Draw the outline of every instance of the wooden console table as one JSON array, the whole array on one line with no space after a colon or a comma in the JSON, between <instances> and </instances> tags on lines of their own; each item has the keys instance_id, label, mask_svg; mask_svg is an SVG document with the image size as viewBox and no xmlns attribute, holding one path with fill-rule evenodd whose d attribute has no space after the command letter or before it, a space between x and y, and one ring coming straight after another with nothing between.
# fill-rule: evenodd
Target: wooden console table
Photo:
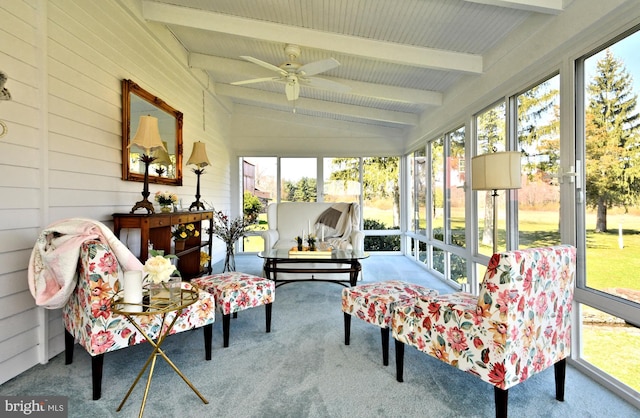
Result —
<instances>
[{"instance_id":1,"label":"wooden console table","mask_svg":"<svg viewBox=\"0 0 640 418\"><path fill-rule=\"evenodd\" d=\"M190 212L182 212L147 214L116 213L112 215L114 222L114 233L119 239L122 228L133 228L140 229L141 236L139 258L143 263L148 257L148 245L151 241L155 250L164 250L165 254L175 253L172 246L172 229L173 225L192 223L200 233L200 237L192 237L186 240L185 249L174 254L178 257L178 269L184 279L190 279L203 273L200 267L200 252L203 247L211 258L212 246L212 237L209 233L207 240L202 240L202 232L212 225L208 225L203 228L203 221L213 222L213 211L198 211ZM212 270L211 261L209 261L204 272L210 274Z\"/></svg>"}]
</instances>

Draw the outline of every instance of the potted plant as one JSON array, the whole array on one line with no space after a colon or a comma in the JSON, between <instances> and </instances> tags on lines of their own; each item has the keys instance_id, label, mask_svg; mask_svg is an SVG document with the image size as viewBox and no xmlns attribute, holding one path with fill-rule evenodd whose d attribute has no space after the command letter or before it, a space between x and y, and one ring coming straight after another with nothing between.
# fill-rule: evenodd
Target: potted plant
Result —
<instances>
[{"instance_id":1,"label":"potted plant","mask_svg":"<svg viewBox=\"0 0 640 418\"><path fill-rule=\"evenodd\" d=\"M172 235L175 242L175 248L176 252L184 250L187 239L191 237L199 237L200 233L192 222L188 224L179 224L174 227L172 231Z\"/></svg>"}]
</instances>

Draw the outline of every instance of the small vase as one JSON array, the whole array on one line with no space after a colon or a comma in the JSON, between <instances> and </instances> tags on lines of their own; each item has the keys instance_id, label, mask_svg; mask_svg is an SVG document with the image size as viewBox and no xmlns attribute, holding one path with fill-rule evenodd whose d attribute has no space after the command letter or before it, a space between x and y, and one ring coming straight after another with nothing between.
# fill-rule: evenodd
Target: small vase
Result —
<instances>
[{"instance_id":1,"label":"small vase","mask_svg":"<svg viewBox=\"0 0 640 418\"><path fill-rule=\"evenodd\" d=\"M156 307L165 307L180 302L181 277L171 277L168 282L156 283L149 283L148 287L149 293L150 305Z\"/></svg>"},{"instance_id":2,"label":"small vase","mask_svg":"<svg viewBox=\"0 0 640 418\"><path fill-rule=\"evenodd\" d=\"M302 251L303 249L303 244L302 239L298 239L297 242L297 249L298 251Z\"/></svg>"},{"instance_id":3,"label":"small vase","mask_svg":"<svg viewBox=\"0 0 640 418\"><path fill-rule=\"evenodd\" d=\"M232 245L227 245L227 246L224 265L223 269L223 273L226 272L231 272L235 271L236 268L235 263L235 257L233 245L231 244Z\"/></svg>"},{"instance_id":4,"label":"small vase","mask_svg":"<svg viewBox=\"0 0 640 418\"><path fill-rule=\"evenodd\" d=\"M164 213L170 213L171 211L171 207L167 205L161 205L161 212Z\"/></svg>"},{"instance_id":5,"label":"small vase","mask_svg":"<svg viewBox=\"0 0 640 418\"><path fill-rule=\"evenodd\" d=\"M184 240L175 240L175 250L176 254L178 252L184 251L186 243L186 241Z\"/></svg>"}]
</instances>

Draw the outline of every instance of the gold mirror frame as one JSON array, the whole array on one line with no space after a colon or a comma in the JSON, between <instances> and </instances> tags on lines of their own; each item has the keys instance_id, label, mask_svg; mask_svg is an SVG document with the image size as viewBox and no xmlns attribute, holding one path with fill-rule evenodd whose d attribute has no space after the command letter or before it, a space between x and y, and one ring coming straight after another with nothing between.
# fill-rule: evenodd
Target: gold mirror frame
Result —
<instances>
[{"instance_id":1,"label":"gold mirror frame","mask_svg":"<svg viewBox=\"0 0 640 418\"><path fill-rule=\"evenodd\" d=\"M122 180L144 182L144 166L138 162L139 152L135 150L135 146L130 148L130 139L137 129L138 122L141 115L150 115L158 118L158 122L161 138L166 144L171 164L166 166L152 163L149 169L148 182L153 183L182 186L182 169L183 147L182 136L183 114L172 107L162 100L143 89L131 80L123 79L122 84ZM135 163L141 165L137 171L134 167ZM160 168L165 169L162 174L156 172Z\"/></svg>"}]
</instances>

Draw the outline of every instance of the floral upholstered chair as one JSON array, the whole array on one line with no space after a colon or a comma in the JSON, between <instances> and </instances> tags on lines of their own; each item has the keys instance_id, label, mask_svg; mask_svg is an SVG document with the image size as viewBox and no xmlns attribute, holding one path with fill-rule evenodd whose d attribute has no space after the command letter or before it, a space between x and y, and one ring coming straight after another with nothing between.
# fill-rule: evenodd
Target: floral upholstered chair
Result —
<instances>
[{"instance_id":1,"label":"floral upholstered chair","mask_svg":"<svg viewBox=\"0 0 640 418\"><path fill-rule=\"evenodd\" d=\"M93 400L99 399L101 395L102 370L104 354L147 341L143 336L129 321L126 317L111 312L110 299L120 288L120 279L122 272L114 254L107 245L98 240L88 240L83 243L80 250L80 258L78 264L78 282L71 296L62 311L65 330L65 363L70 364L73 359L74 341L79 343L92 357ZM173 326L171 334L204 326L205 356L207 360L211 360L211 348L212 328L215 317L215 302L212 296L204 291L199 291L199 301L185 308ZM138 316L142 328L149 337L155 339L159 334L162 315ZM166 315L165 326L171 323L177 312L172 312ZM182 283L183 288L192 287L187 283Z\"/></svg>"},{"instance_id":2,"label":"floral upholstered chair","mask_svg":"<svg viewBox=\"0 0 640 418\"><path fill-rule=\"evenodd\" d=\"M415 302L396 305L392 317L392 329L396 344L397 381L402 381L404 344L412 346L461 370L472 374L495 386L496 417L505 417L507 413L508 389L551 366L555 365L556 399L563 402L566 358L570 353L571 315L575 273L576 248L563 245L554 247L529 249L494 254L490 260L478 297L462 292L428 298L420 298Z\"/></svg>"}]
</instances>

